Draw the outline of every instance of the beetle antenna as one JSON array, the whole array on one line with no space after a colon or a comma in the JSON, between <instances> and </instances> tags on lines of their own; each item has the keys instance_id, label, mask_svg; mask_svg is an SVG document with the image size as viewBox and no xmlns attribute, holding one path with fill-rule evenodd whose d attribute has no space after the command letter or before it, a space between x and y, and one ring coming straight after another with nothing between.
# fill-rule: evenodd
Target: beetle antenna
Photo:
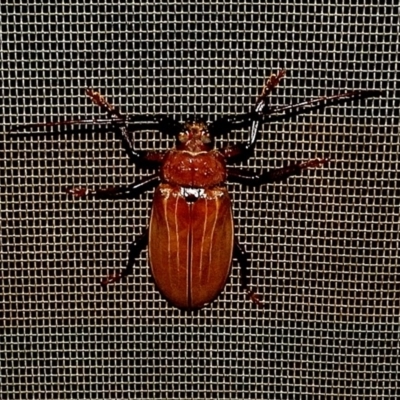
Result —
<instances>
[{"instance_id":1,"label":"beetle antenna","mask_svg":"<svg viewBox=\"0 0 400 400\"><path fill-rule=\"evenodd\" d=\"M98 125L106 125L112 123L124 123L126 120L119 119L115 119L111 122L110 119L77 119L73 120L67 120L63 121L47 122L27 124L22 124L13 126L8 132L8 134L12 134L16 136L22 135L26 136L31 134L24 132L18 132L21 131L25 131L31 129L52 127L59 126L86 125L85 124L89 125L93 124Z\"/></svg>"},{"instance_id":2,"label":"beetle antenna","mask_svg":"<svg viewBox=\"0 0 400 400\"><path fill-rule=\"evenodd\" d=\"M269 110L269 112L263 115L260 122L263 124L267 122L273 122L287 119L300 114L307 113L311 111L334 105L348 101L364 99L372 97L381 96L384 92L380 90L357 90L330 96L325 96L305 101L297 104L278 107Z\"/></svg>"}]
</instances>

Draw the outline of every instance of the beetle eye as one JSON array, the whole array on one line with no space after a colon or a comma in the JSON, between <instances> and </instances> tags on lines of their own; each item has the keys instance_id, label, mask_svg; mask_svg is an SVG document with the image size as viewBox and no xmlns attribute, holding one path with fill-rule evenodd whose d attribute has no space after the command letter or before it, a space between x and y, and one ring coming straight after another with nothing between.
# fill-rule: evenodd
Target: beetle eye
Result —
<instances>
[{"instance_id":1,"label":"beetle eye","mask_svg":"<svg viewBox=\"0 0 400 400\"><path fill-rule=\"evenodd\" d=\"M184 143L186 143L188 140L188 132L180 132L178 136L178 138L179 142Z\"/></svg>"},{"instance_id":2,"label":"beetle eye","mask_svg":"<svg viewBox=\"0 0 400 400\"><path fill-rule=\"evenodd\" d=\"M208 132L204 131L203 130L201 138L202 142L206 144L211 143L211 141L210 134Z\"/></svg>"}]
</instances>

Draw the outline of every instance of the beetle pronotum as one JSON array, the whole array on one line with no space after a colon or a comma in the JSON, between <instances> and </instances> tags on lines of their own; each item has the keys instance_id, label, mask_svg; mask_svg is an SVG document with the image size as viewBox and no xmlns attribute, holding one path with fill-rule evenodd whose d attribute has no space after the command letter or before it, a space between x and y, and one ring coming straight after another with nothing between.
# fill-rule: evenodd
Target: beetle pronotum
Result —
<instances>
[{"instance_id":1,"label":"beetle pronotum","mask_svg":"<svg viewBox=\"0 0 400 400\"><path fill-rule=\"evenodd\" d=\"M89 89L85 92L92 101L108 114L108 119L81 119L14 126L13 131L35 128L82 124L113 125L131 162L140 168L158 168L158 172L128 186L99 189L71 188L66 191L77 197L114 198L131 198L147 190L155 188L154 198L149 226L130 247L129 259L125 270L110 276L102 281L103 286L116 282L132 273L135 260L148 243L151 271L157 288L170 303L178 308L191 310L201 308L213 301L223 289L229 276L233 256L238 259L241 269L241 281L243 289L254 303L263 306L256 295L250 288L247 275L247 255L234 237L234 230L230 198L226 186L227 181L254 186L285 180L291 176L300 174L305 169L318 167L328 162L327 158L309 160L259 174L229 166L236 162L246 160L252 156L258 135L260 125L285 119L295 115L346 101L376 96L381 93L376 90L359 90L306 101L298 104L272 108L267 105L268 96L286 73L282 70L267 79L251 113L219 118L210 124L200 121L189 121L184 124L163 115L141 116L126 116L120 113L97 92ZM135 149L128 133L145 129L158 130L165 134L174 135L176 139L176 146L168 151L139 151ZM231 146L215 149L213 140L216 135L226 135L231 129L250 128L248 141Z\"/></svg>"}]
</instances>

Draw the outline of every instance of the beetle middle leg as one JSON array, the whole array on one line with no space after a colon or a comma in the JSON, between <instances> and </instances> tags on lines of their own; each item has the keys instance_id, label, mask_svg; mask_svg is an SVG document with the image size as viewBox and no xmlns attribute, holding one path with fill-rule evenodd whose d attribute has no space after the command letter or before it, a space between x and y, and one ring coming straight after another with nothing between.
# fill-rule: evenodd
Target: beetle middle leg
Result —
<instances>
[{"instance_id":1,"label":"beetle middle leg","mask_svg":"<svg viewBox=\"0 0 400 400\"><path fill-rule=\"evenodd\" d=\"M102 188L98 189L76 188L67 188L66 192L75 196L76 197L88 197L88 196L101 199L120 199L133 198L145 191L155 188L159 182L159 174L154 174L130 185L124 186Z\"/></svg>"},{"instance_id":2,"label":"beetle middle leg","mask_svg":"<svg viewBox=\"0 0 400 400\"><path fill-rule=\"evenodd\" d=\"M235 238L234 249L234 257L236 257L239 263L241 270L241 284L242 288L251 301L260 307L263 307L263 304L256 293L249 287L249 282L247 266L248 266L248 256L243 248Z\"/></svg>"},{"instance_id":3,"label":"beetle middle leg","mask_svg":"<svg viewBox=\"0 0 400 400\"><path fill-rule=\"evenodd\" d=\"M258 186L264 184L273 183L283 181L292 176L300 175L303 170L320 167L330 161L327 157L322 159L313 159L303 162L293 164L259 174L257 174L247 170L242 170L238 168L228 167L228 181L239 183L249 186Z\"/></svg>"}]
</instances>

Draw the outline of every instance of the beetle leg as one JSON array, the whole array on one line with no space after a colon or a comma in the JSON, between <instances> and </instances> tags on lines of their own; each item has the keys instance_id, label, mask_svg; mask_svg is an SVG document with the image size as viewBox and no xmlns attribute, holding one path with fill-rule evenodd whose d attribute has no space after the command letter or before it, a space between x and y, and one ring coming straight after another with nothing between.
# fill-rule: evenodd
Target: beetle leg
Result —
<instances>
[{"instance_id":1,"label":"beetle leg","mask_svg":"<svg viewBox=\"0 0 400 400\"><path fill-rule=\"evenodd\" d=\"M241 270L241 284L242 288L251 301L260 307L263 307L263 304L255 292L249 288L249 281L247 268L248 262L248 256L243 248L235 238L234 249L234 255L238 260Z\"/></svg>"},{"instance_id":2,"label":"beetle leg","mask_svg":"<svg viewBox=\"0 0 400 400\"><path fill-rule=\"evenodd\" d=\"M267 102L267 98L272 91L277 87L286 74L285 70L281 70L276 74L272 74L265 82L261 94L258 98L254 108L252 112L244 114L219 119L210 125L210 131L214 135L220 135L229 132L234 129L238 129L250 126L250 136L248 141L244 143L240 143L235 145L220 149L220 151L231 162L244 161L252 156L261 123L261 125L263 116L266 111Z\"/></svg>"},{"instance_id":3,"label":"beetle leg","mask_svg":"<svg viewBox=\"0 0 400 400\"><path fill-rule=\"evenodd\" d=\"M148 234L149 230L147 227L136 241L135 241L130 244L130 249L128 261L127 265L124 271L111 275L106 278L102 280L101 285L104 287L111 283L115 283L119 281L129 275L133 274L133 267L136 260L139 256L142 250L147 246L148 242Z\"/></svg>"},{"instance_id":4,"label":"beetle leg","mask_svg":"<svg viewBox=\"0 0 400 400\"><path fill-rule=\"evenodd\" d=\"M260 174L254 174L249 171L230 167L228 169L228 181L239 183L249 186L258 186L264 184L283 181L292 176L300 175L303 170L307 169L320 167L331 160L327 158L321 159L313 159L303 162L296 163L282 168L276 169Z\"/></svg>"},{"instance_id":5,"label":"beetle leg","mask_svg":"<svg viewBox=\"0 0 400 400\"><path fill-rule=\"evenodd\" d=\"M145 168L152 167L150 168L158 167L162 164L166 151L145 151L135 150L130 133L135 131L144 130L158 130L164 135L176 137L183 128L182 124L172 118L162 115L154 115L152 116L131 116L126 119L126 123L124 126L116 125L119 128L116 134L120 137L123 146L132 163L133 163L139 167Z\"/></svg>"},{"instance_id":6,"label":"beetle leg","mask_svg":"<svg viewBox=\"0 0 400 400\"><path fill-rule=\"evenodd\" d=\"M150 189L153 189L159 182L159 174L154 174L140 181L127 186L111 187L103 188L99 189L75 188L67 188L65 193L71 194L76 197L80 198L90 196L95 198L104 199L115 199L134 198L139 194Z\"/></svg>"},{"instance_id":7,"label":"beetle leg","mask_svg":"<svg viewBox=\"0 0 400 400\"><path fill-rule=\"evenodd\" d=\"M117 133L121 140L125 150L132 163L144 168L149 167L155 167L161 164L164 156L165 152L135 150L132 141L128 132L149 129L154 129L175 136L182 128L181 124L171 118L162 115L133 117L128 117L121 113L98 92L87 88L86 93L90 98L94 104L98 105L103 111L107 112L113 122L113 125L118 129ZM122 125L120 121L126 121Z\"/></svg>"},{"instance_id":8,"label":"beetle leg","mask_svg":"<svg viewBox=\"0 0 400 400\"><path fill-rule=\"evenodd\" d=\"M281 79L283 79L287 72L283 69L279 70L277 74L271 74L271 76L267 79L266 79L263 87L262 92L258 99L256 103L255 111L257 112L261 112L265 106L265 102L267 96L278 86ZM263 102L264 104L261 108L260 106Z\"/></svg>"},{"instance_id":9,"label":"beetle leg","mask_svg":"<svg viewBox=\"0 0 400 400\"><path fill-rule=\"evenodd\" d=\"M98 106L104 111L108 113L110 117L119 119L124 120L125 116L120 113L111 103L108 103L106 99L100 93L93 90L89 88L87 88L85 92L86 92L87 96L92 100L92 102Z\"/></svg>"},{"instance_id":10,"label":"beetle leg","mask_svg":"<svg viewBox=\"0 0 400 400\"><path fill-rule=\"evenodd\" d=\"M88 88L86 89L86 93L93 103L99 106L103 111L107 112L117 130L118 135L122 141L123 146L128 156L133 163L139 165L144 164L148 164L148 160L147 156L149 152L143 151L138 151L134 150L133 145L129 136L127 132L126 125L121 125L118 121L126 121L127 117L119 112L114 106L105 99L100 93ZM138 128L141 129L141 126Z\"/></svg>"}]
</instances>

